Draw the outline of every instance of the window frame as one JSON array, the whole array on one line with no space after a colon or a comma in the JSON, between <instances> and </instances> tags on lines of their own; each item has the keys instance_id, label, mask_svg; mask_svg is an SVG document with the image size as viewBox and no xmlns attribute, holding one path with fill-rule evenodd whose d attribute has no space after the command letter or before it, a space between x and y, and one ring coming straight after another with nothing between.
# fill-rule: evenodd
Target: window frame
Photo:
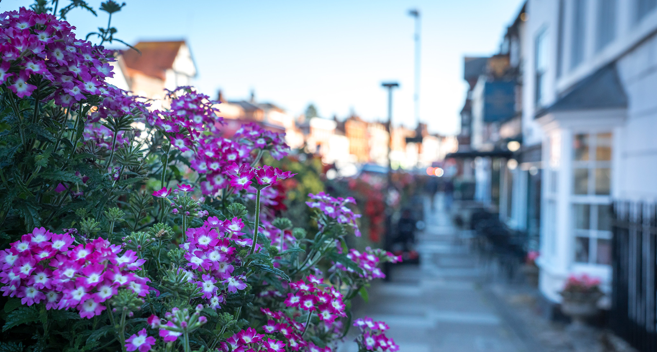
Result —
<instances>
[{"instance_id":1,"label":"window frame","mask_svg":"<svg viewBox=\"0 0 657 352\"><path fill-rule=\"evenodd\" d=\"M611 174L613 158L613 130L590 130L588 131L574 131L571 138L572 158L570 168L572 173L571 178L570 206L572 215L570 228L572 233L571 240L573 241L572 262L576 265L603 266L608 267L611 263L598 263L598 241L602 240L611 241L612 237L611 229L607 230L599 229L599 207L612 205L612 183L610 177L609 194L595 194L595 172L591 170L602 169L608 169ZM587 190L587 194L575 194L575 173L577 169L589 169ZM588 160L576 160L575 140L580 135L588 135ZM608 160L597 161L598 135L608 134L608 140L610 151ZM586 262L578 261L577 254L577 238L588 238L588 257ZM578 206L585 206L589 206L587 217L588 229L581 229L577 227Z\"/></svg>"}]
</instances>

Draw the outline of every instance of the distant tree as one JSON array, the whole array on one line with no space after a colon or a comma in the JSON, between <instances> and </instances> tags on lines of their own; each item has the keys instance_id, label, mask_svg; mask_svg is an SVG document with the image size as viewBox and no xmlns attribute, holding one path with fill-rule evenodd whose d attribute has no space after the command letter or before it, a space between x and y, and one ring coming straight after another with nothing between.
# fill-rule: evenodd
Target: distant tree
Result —
<instances>
[{"instance_id":1,"label":"distant tree","mask_svg":"<svg viewBox=\"0 0 657 352\"><path fill-rule=\"evenodd\" d=\"M305 115L307 119L315 117L319 116L318 115L316 107L311 102L307 108L305 112Z\"/></svg>"}]
</instances>

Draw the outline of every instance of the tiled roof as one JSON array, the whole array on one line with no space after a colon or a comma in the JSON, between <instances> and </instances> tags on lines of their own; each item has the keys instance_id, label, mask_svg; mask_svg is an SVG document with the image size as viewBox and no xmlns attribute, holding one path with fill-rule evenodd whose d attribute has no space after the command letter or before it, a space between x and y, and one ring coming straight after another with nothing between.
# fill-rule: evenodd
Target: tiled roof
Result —
<instances>
[{"instance_id":1,"label":"tiled roof","mask_svg":"<svg viewBox=\"0 0 657 352\"><path fill-rule=\"evenodd\" d=\"M123 51L123 57L129 76L131 76L137 71L147 76L160 79L165 80L166 70L171 69L181 47L186 44L184 40L178 41L159 41L139 42L134 46L139 52L131 49Z\"/></svg>"},{"instance_id":2,"label":"tiled roof","mask_svg":"<svg viewBox=\"0 0 657 352\"><path fill-rule=\"evenodd\" d=\"M611 63L603 67L577 83L570 89L566 92L553 104L546 109L538 111L536 115L537 118L551 112L555 112L585 110L610 109L627 108L628 101L627 96L618 75L615 63Z\"/></svg>"}]
</instances>

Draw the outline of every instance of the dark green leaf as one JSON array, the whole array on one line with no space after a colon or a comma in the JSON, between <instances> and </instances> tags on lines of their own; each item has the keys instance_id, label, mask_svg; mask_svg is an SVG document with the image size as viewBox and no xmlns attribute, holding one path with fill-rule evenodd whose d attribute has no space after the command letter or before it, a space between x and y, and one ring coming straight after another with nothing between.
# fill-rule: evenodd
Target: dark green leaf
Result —
<instances>
[{"instance_id":1,"label":"dark green leaf","mask_svg":"<svg viewBox=\"0 0 657 352\"><path fill-rule=\"evenodd\" d=\"M0 352L22 352L24 348L23 347L22 343L10 342L0 342Z\"/></svg>"},{"instance_id":2,"label":"dark green leaf","mask_svg":"<svg viewBox=\"0 0 657 352\"><path fill-rule=\"evenodd\" d=\"M37 124L33 124L28 127L28 130L45 139L51 142L56 142L56 137L45 128L44 127Z\"/></svg>"},{"instance_id":3,"label":"dark green leaf","mask_svg":"<svg viewBox=\"0 0 657 352\"><path fill-rule=\"evenodd\" d=\"M23 324L27 324L38 321L39 317L39 309L35 306L23 306L7 314L6 322L2 329L3 333L4 332L12 328Z\"/></svg>"},{"instance_id":4,"label":"dark green leaf","mask_svg":"<svg viewBox=\"0 0 657 352\"><path fill-rule=\"evenodd\" d=\"M368 300L369 302L369 298L367 290L365 287L361 287L361 288L358 292L359 294L367 304Z\"/></svg>"},{"instance_id":5,"label":"dark green leaf","mask_svg":"<svg viewBox=\"0 0 657 352\"><path fill-rule=\"evenodd\" d=\"M89 343L96 342L106 335L114 329L112 325L107 325L93 331L89 337L88 336L87 343Z\"/></svg>"},{"instance_id":6,"label":"dark green leaf","mask_svg":"<svg viewBox=\"0 0 657 352\"><path fill-rule=\"evenodd\" d=\"M81 181L80 177L71 172L61 171L57 170L55 171L51 171L40 174L40 177L45 179L64 182L77 183Z\"/></svg>"},{"instance_id":7,"label":"dark green leaf","mask_svg":"<svg viewBox=\"0 0 657 352\"><path fill-rule=\"evenodd\" d=\"M21 300L17 298L10 298L5 305L3 309L5 311L3 312L9 313L11 312L20 306L21 306Z\"/></svg>"},{"instance_id":8,"label":"dark green leaf","mask_svg":"<svg viewBox=\"0 0 657 352\"><path fill-rule=\"evenodd\" d=\"M18 212L21 217L25 220L26 231L30 231L39 226L40 224L41 218L38 211L38 207L30 202L26 201L16 202L15 208Z\"/></svg>"},{"instance_id":9,"label":"dark green leaf","mask_svg":"<svg viewBox=\"0 0 657 352\"><path fill-rule=\"evenodd\" d=\"M282 270L275 268L262 264L253 264L252 266L259 268L261 270L275 275L286 281L290 281L290 279Z\"/></svg>"}]
</instances>

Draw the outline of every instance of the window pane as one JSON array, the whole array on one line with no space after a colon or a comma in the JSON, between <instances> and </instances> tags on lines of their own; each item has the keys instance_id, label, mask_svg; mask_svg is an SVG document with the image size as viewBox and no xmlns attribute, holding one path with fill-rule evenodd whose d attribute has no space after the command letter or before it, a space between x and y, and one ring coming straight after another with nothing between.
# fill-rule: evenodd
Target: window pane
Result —
<instances>
[{"instance_id":1,"label":"window pane","mask_svg":"<svg viewBox=\"0 0 657 352\"><path fill-rule=\"evenodd\" d=\"M589 134L577 134L574 138L574 161L586 161L590 160L589 157Z\"/></svg>"},{"instance_id":2,"label":"window pane","mask_svg":"<svg viewBox=\"0 0 657 352\"><path fill-rule=\"evenodd\" d=\"M582 263L589 263L589 238L583 237L576 237L575 248L575 261Z\"/></svg>"},{"instance_id":3,"label":"window pane","mask_svg":"<svg viewBox=\"0 0 657 352\"><path fill-rule=\"evenodd\" d=\"M584 57L584 50L585 24L586 13L585 8L586 4L586 0L574 0L573 3L572 31L571 52L571 68L577 67L582 61Z\"/></svg>"},{"instance_id":4,"label":"window pane","mask_svg":"<svg viewBox=\"0 0 657 352\"><path fill-rule=\"evenodd\" d=\"M574 194L588 194L589 174L589 169L574 169Z\"/></svg>"},{"instance_id":5,"label":"window pane","mask_svg":"<svg viewBox=\"0 0 657 352\"><path fill-rule=\"evenodd\" d=\"M599 50L603 48L615 38L616 20L616 13L617 5L616 0L599 0L598 5L597 39L596 48Z\"/></svg>"},{"instance_id":6,"label":"window pane","mask_svg":"<svg viewBox=\"0 0 657 352\"><path fill-rule=\"evenodd\" d=\"M611 231L611 205L598 205L597 208L598 216L597 225L597 229L601 231Z\"/></svg>"},{"instance_id":7,"label":"window pane","mask_svg":"<svg viewBox=\"0 0 657 352\"><path fill-rule=\"evenodd\" d=\"M607 265L611 264L611 241L606 239L597 239L597 255L596 264L603 264Z\"/></svg>"},{"instance_id":8,"label":"window pane","mask_svg":"<svg viewBox=\"0 0 657 352\"><path fill-rule=\"evenodd\" d=\"M612 143L612 137L611 133L606 133L602 134L598 134L596 144L596 161L610 161L611 159L612 147L611 149Z\"/></svg>"},{"instance_id":9,"label":"window pane","mask_svg":"<svg viewBox=\"0 0 657 352\"><path fill-rule=\"evenodd\" d=\"M590 204L574 204L574 210L575 228L578 229L586 229L586 230L590 229Z\"/></svg>"},{"instance_id":10,"label":"window pane","mask_svg":"<svg viewBox=\"0 0 657 352\"><path fill-rule=\"evenodd\" d=\"M610 168L599 168L595 170L595 195L610 195Z\"/></svg>"}]
</instances>

